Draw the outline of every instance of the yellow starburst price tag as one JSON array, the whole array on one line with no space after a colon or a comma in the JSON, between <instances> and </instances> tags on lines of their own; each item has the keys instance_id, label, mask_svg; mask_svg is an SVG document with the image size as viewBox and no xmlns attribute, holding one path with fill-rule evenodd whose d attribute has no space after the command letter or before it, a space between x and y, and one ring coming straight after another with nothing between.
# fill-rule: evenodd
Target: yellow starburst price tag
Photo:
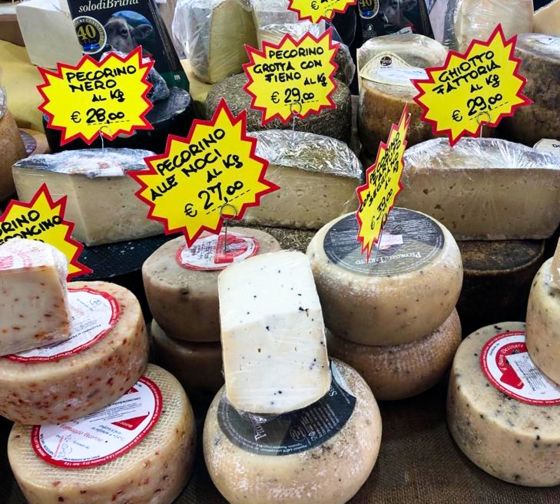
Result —
<instances>
[{"instance_id":1,"label":"yellow starburst price tag","mask_svg":"<svg viewBox=\"0 0 560 504\"><path fill-rule=\"evenodd\" d=\"M464 55L450 50L445 66L427 69L428 80L418 80L412 81L419 93L414 99L423 110L423 120L432 124L434 134L446 134L452 146L463 136L479 136L482 126L496 127L503 117L511 116L518 107L531 104L533 102L522 94L527 80L517 72L521 61L514 57L516 37L507 41L500 24L487 42L474 40Z\"/></svg>"},{"instance_id":2,"label":"yellow starburst price tag","mask_svg":"<svg viewBox=\"0 0 560 504\"><path fill-rule=\"evenodd\" d=\"M290 0L289 9L296 12L301 20L309 20L314 23L318 23L322 20L331 21L337 13L345 13L349 6L357 4L357 0Z\"/></svg>"},{"instance_id":3,"label":"yellow starburst price tag","mask_svg":"<svg viewBox=\"0 0 560 504\"><path fill-rule=\"evenodd\" d=\"M143 62L140 46L125 57L111 52L101 63L85 55L75 67L59 63L56 72L39 68L44 82L38 88L44 100L39 108L48 118L47 127L62 131L61 146L78 138L90 145L99 134L111 140L122 134L130 134L136 130L154 129L147 120L146 115L153 107L147 96L153 85L148 80L148 74L152 68L153 61Z\"/></svg>"},{"instance_id":4,"label":"yellow starburst price tag","mask_svg":"<svg viewBox=\"0 0 560 504\"><path fill-rule=\"evenodd\" d=\"M338 47L332 42L332 30L328 30L318 38L308 33L298 41L287 34L278 45L264 41L262 51L246 46L250 61L243 67L249 80L244 88L252 97L251 108L262 111L263 125L277 118L286 123L294 115L303 118L326 109L336 107L332 97L336 87L334 76L337 66L334 60Z\"/></svg>"},{"instance_id":5,"label":"yellow starburst price tag","mask_svg":"<svg viewBox=\"0 0 560 504\"><path fill-rule=\"evenodd\" d=\"M46 185L43 184L29 203L12 200L0 218L0 245L13 238L20 238L39 241L50 244L59 250L67 257L69 265L68 273L68 279L93 272L89 268L77 261L83 250L83 245L71 237L74 224L64 219L67 197L65 196L54 203Z\"/></svg>"},{"instance_id":6,"label":"yellow starburst price tag","mask_svg":"<svg viewBox=\"0 0 560 504\"><path fill-rule=\"evenodd\" d=\"M368 261L375 243L379 240L383 227L394 204L396 198L402 189L401 180L404 165L403 158L407 143L406 137L410 123L410 115L406 106L405 107L398 125L392 124L387 143L381 143L377 155L376 162L366 170L366 182L356 190L360 205L356 215L359 226L358 240L362 245L362 253L366 252Z\"/></svg>"},{"instance_id":7,"label":"yellow starburst price tag","mask_svg":"<svg viewBox=\"0 0 560 504\"><path fill-rule=\"evenodd\" d=\"M269 163L255 154L257 140L246 135L246 111L234 118L223 100L210 121L194 120L188 138L169 136L165 154L145 158L149 169L129 174L142 186L136 195L150 207L149 218L163 223L167 234L184 232L188 246L192 246L204 231L220 233L224 218L242 219L246 208L258 205L262 196L278 189L276 185L264 178Z\"/></svg>"}]
</instances>

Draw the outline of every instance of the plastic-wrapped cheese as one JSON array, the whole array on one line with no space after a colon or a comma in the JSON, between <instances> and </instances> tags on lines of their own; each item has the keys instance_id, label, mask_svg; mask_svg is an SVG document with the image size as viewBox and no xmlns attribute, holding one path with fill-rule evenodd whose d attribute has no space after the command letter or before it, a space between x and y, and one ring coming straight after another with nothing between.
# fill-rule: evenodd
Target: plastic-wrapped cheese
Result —
<instances>
[{"instance_id":1,"label":"plastic-wrapped cheese","mask_svg":"<svg viewBox=\"0 0 560 504\"><path fill-rule=\"evenodd\" d=\"M532 360L545 375L556 383L560 385L560 286L553 284L552 268L554 259L548 259L543 265L537 274L532 287L527 310L527 347Z\"/></svg>"},{"instance_id":2,"label":"plastic-wrapped cheese","mask_svg":"<svg viewBox=\"0 0 560 504\"><path fill-rule=\"evenodd\" d=\"M556 229L560 221L560 160L552 154L540 152L522 145L497 139L465 138L452 148L444 138L431 140L410 148L405 152L403 181L405 188L398 197L400 205L427 213L447 226L457 239L505 240L520 239L541 239L549 237Z\"/></svg>"},{"instance_id":3,"label":"plastic-wrapped cheese","mask_svg":"<svg viewBox=\"0 0 560 504\"><path fill-rule=\"evenodd\" d=\"M337 337L331 333L328 334L328 347L330 355L341 360L356 369L368 384L377 400L400 400L420 394L435 385L442 377L450 365L461 340L461 324L455 309L449 318L435 331L423 339L411 343L394 346L369 346L356 344Z\"/></svg>"},{"instance_id":4,"label":"plastic-wrapped cheese","mask_svg":"<svg viewBox=\"0 0 560 504\"><path fill-rule=\"evenodd\" d=\"M3 92L0 88L0 200L7 198L15 192L14 182L11 171L12 164L26 156L25 148L15 121L11 114L7 110L4 114L2 108Z\"/></svg>"},{"instance_id":5,"label":"plastic-wrapped cheese","mask_svg":"<svg viewBox=\"0 0 560 504\"><path fill-rule=\"evenodd\" d=\"M204 117L205 113L206 101L208 94L212 88L212 84L209 84L198 79L194 73L191 65L188 59L182 59L181 64L189 80L189 92L193 100L197 115L197 117Z\"/></svg>"},{"instance_id":6,"label":"plastic-wrapped cheese","mask_svg":"<svg viewBox=\"0 0 560 504\"><path fill-rule=\"evenodd\" d=\"M178 238L166 243L157 250L145 261L142 270L145 291L150 309L157 322L168 335L174 339L195 342L219 342L220 338L218 289L218 273L229 265L256 255L280 250L280 245L273 237L262 231L237 227L228 231L227 248L224 254L225 235L208 235L200 238L191 248L187 247L184 238Z\"/></svg>"},{"instance_id":7,"label":"plastic-wrapped cheese","mask_svg":"<svg viewBox=\"0 0 560 504\"><path fill-rule=\"evenodd\" d=\"M148 207L135 196L139 186L127 173L147 168L143 158L154 154L144 150L106 148L105 149L72 150L59 153L33 156L17 162L13 167L13 174L18 196L24 201L30 201L42 184L46 184L53 199L68 196L65 217L75 224L73 236L88 245L95 245L118 242L156 235L163 232L162 224L147 219Z\"/></svg>"},{"instance_id":8,"label":"plastic-wrapped cheese","mask_svg":"<svg viewBox=\"0 0 560 504\"><path fill-rule=\"evenodd\" d=\"M560 483L560 389L542 375L530 360L525 343L524 323L508 322L482 328L465 339L458 350L453 364L448 392L447 412L449 429L458 446L468 458L483 470L498 478L511 483L527 486L554 486Z\"/></svg>"},{"instance_id":9,"label":"plastic-wrapped cheese","mask_svg":"<svg viewBox=\"0 0 560 504\"><path fill-rule=\"evenodd\" d=\"M307 408L269 419L250 415L241 415L228 403L223 388L213 401L206 418L203 441L206 465L216 487L231 504L296 504L300 503L343 504L350 500L364 483L375 465L381 441L381 418L377 404L368 386L355 370L338 361L332 361L333 377L331 389L322 399Z\"/></svg>"},{"instance_id":10,"label":"plastic-wrapped cheese","mask_svg":"<svg viewBox=\"0 0 560 504\"><path fill-rule=\"evenodd\" d=\"M534 13L533 22L533 31L536 33L540 33L558 36L560 35L560 0L553 0L549 3L541 7Z\"/></svg>"},{"instance_id":11,"label":"plastic-wrapped cheese","mask_svg":"<svg viewBox=\"0 0 560 504\"><path fill-rule=\"evenodd\" d=\"M318 229L331 220L357 207L355 192L361 178L362 166L358 159L346 144L334 139L309 133L280 130L268 130L253 134L258 140L256 154L269 161L267 179L278 185L281 189L262 200L259 206L249 208L245 215L245 221L252 224L266 225L302 229Z\"/></svg>"},{"instance_id":12,"label":"plastic-wrapped cheese","mask_svg":"<svg viewBox=\"0 0 560 504\"><path fill-rule=\"evenodd\" d=\"M8 456L15 478L29 504L104 504L112 502L119 504L131 503L169 504L178 496L190 477L194 461L196 436L194 415L189 401L179 382L165 370L150 364L145 373L124 396L102 410L87 417L57 425L28 427L17 424L12 429L8 442Z\"/></svg>"},{"instance_id":13,"label":"plastic-wrapped cheese","mask_svg":"<svg viewBox=\"0 0 560 504\"><path fill-rule=\"evenodd\" d=\"M348 214L327 224L315 235L306 252L310 257L327 327L338 337L363 345L399 345L420 340L440 327L453 311L461 290L463 271L460 253L456 242L444 226L422 213L395 207L389 215L381 241L381 250L375 252L369 263L361 252L361 246L357 239L358 225L355 213Z\"/></svg>"},{"instance_id":14,"label":"plastic-wrapped cheese","mask_svg":"<svg viewBox=\"0 0 560 504\"><path fill-rule=\"evenodd\" d=\"M381 141L385 142L392 124L398 122L405 104L412 116L407 137L408 146L433 138L431 125L421 121L422 109L412 100L418 92L410 80L426 78L425 68L443 65L447 55L447 49L433 39L418 34L395 34L370 39L358 50L357 57L360 94L358 117L358 129L363 148L367 153L376 153Z\"/></svg>"},{"instance_id":15,"label":"plastic-wrapped cheese","mask_svg":"<svg viewBox=\"0 0 560 504\"><path fill-rule=\"evenodd\" d=\"M85 416L111 403L136 382L144 370L148 359L148 338L139 302L131 292L119 286L104 282L71 282L68 295L71 320L71 338L61 343L5 357L0 359L0 414L13 421L28 425L61 422Z\"/></svg>"},{"instance_id":16,"label":"plastic-wrapped cheese","mask_svg":"<svg viewBox=\"0 0 560 504\"><path fill-rule=\"evenodd\" d=\"M289 10L289 0L250 0L252 8L255 25L258 31L265 26L275 24L279 24L298 23L298 15L295 11Z\"/></svg>"}]
</instances>

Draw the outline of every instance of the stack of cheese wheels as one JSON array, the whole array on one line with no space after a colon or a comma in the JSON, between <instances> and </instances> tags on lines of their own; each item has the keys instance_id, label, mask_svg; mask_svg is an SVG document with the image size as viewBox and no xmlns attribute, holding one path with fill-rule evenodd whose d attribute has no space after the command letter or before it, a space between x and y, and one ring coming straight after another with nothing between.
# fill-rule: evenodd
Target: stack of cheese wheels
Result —
<instances>
[{"instance_id":1,"label":"stack of cheese wheels","mask_svg":"<svg viewBox=\"0 0 560 504\"><path fill-rule=\"evenodd\" d=\"M377 399L386 400L402 399L421 393L435 384L446 371L461 340L461 326L455 307L461 290L463 275L461 256L457 244L448 230L434 219L422 213L396 207L391 212L385 226L379 247L375 249L369 262L361 252L361 245L357 242L358 226L355 214L345 215L325 225L313 238L308 249L319 294L324 311L326 325L330 332L328 347L331 355L353 366L366 380Z\"/></svg>"},{"instance_id":2,"label":"stack of cheese wheels","mask_svg":"<svg viewBox=\"0 0 560 504\"><path fill-rule=\"evenodd\" d=\"M448 422L450 431L458 446L471 461L488 473L507 482L525 486L554 486L560 483L560 388L539 371L528 354L524 324L519 322L506 322L482 328L467 337L462 343L454 359L448 392Z\"/></svg>"},{"instance_id":3,"label":"stack of cheese wheels","mask_svg":"<svg viewBox=\"0 0 560 504\"><path fill-rule=\"evenodd\" d=\"M145 262L142 269L144 285L149 306L154 318L150 332L157 362L179 380L191 398L199 400L211 398L223 384L218 293L217 279L220 271L229 265L259 254L280 250L280 245L272 236L260 230L237 227L221 234L201 236L192 247L188 247L183 237L169 241L153 253Z\"/></svg>"}]
</instances>

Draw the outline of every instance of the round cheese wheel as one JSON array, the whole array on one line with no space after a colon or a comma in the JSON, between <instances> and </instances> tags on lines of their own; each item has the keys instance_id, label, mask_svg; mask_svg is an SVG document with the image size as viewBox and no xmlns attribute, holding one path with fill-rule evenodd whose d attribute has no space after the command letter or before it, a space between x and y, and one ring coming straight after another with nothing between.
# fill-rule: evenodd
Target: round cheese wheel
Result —
<instances>
[{"instance_id":1,"label":"round cheese wheel","mask_svg":"<svg viewBox=\"0 0 560 504\"><path fill-rule=\"evenodd\" d=\"M271 227L261 226L251 226L269 234L278 241L281 248L285 250L295 250L305 252L316 231L301 229L291 229Z\"/></svg>"},{"instance_id":2,"label":"round cheese wheel","mask_svg":"<svg viewBox=\"0 0 560 504\"><path fill-rule=\"evenodd\" d=\"M560 389L547 380L532 363L525 344L525 327L523 323L508 322L482 328L465 339L458 350L452 367L447 404L449 429L458 446L471 461L489 474L508 482L526 486L552 486L560 484Z\"/></svg>"},{"instance_id":3,"label":"round cheese wheel","mask_svg":"<svg viewBox=\"0 0 560 504\"><path fill-rule=\"evenodd\" d=\"M14 425L8 441L8 457L14 475L29 504L104 504L108 503L169 504L178 496L190 477L194 460L196 435L193 411L184 390L175 378L157 366L149 365L144 376L118 401L88 418L61 424L38 427ZM126 416L142 412L142 416L130 419Z\"/></svg>"},{"instance_id":4,"label":"round cheese wheel","mask_svg":"<svg viewBox=\"0 0 560 504\"><path fill-rule=\"evenodd\" d=\"M26 156L25 148L15 121L12 115L7 111L3 116L0 112L0 200L4 199L13 194L15 191L11 168L14 163Z\"/></svg>"},{"instance_id":5,"label":"round cheese wheel","mask_svg":"<svg viewBox=\"0 0 560 504\"><path fill-rule=\"evenodd\" d=\"M172 373L180 382L187 392L190 398L202 398L213 397L224 383L222 372L222 353L220 343L192 343L175 340L167 336L154 319L151 324L150 331L157 361L162 367Z\"/></svg>"},{"instance_id":6,"label":"round cheese wheel","mask_svg":"<svg viewBox=\"0 0 560 504\"><path fill-rule=\"evenodd\" d=\"M361 244L357 241L358 223L354 213L343 216L327 224L315 235L306 252L310 258L323 310L326 326L337 336L362 345L400 345L421 339L441 326L454 309L461 290L463 271L459 249L450 232L442 225L423 213L395 207L389 215L382 237L380 251L373 250L369 264L361 251Z\"/></svg>"},{"instance_id":7,"label":"round cheese wheel","mask_svg":"<svg viewBox=\"0 0 560 504\"><path fill-rule=\"evenodd\" d=\"M143 281L150 310L157 322L168 335L175 339L196 342L218 342L220 337L218 290L217 280L220 271L233 262L237 262L254 255L281 250L278 242L270 235L261 231L240 227L227 231L227 250L224 255L225 234L204 236L193 247L188 248L183 237L167 242L152 254L145 262L142 268Z\"/></svg>"},{"instance_id":8,"label":"round cheese wheel","mask_svg":"<svg viewBox=\"0 0 560 504\"><path fill-rule=\"evenodd\" d=\"M212 480L224 497L232 504L244 503L259 504L307 503L344 504L362 487L372 470L378 455L381 437L381 418L377 404L368 386L355 370L338 361L333 361L333 383L329 392L321 400L306 408L275 417L267 421L257 416L241 415L229 404L222 389L215 398L206 417L203 440L205 461Z\"/></svg>"},{"instance_id":9,"label":"round cheese wheel","mask_svg":"<svg viewBox=\"0 0 560 504\"><path fill-rule=\"evenodd\" d=\"M546 376L560 385L560 289L552 284L552 258L543 264L536 276L531 291L527 311L527 347L532 360Z\"/></svg>"},{"instance_id":10,"label":"round cheese wheel","mask_svg":"<svg viewBox=\"0 0 560 504\"><path fill-rule=\"evenodd\" d=\"M442 377L449 367L461 340L461 325L457 312L454 310L449 318L435 331L423 339L411 343L394 346L368 346L352 343L328 333L328 349L330 355L339 359L356 369L368 384L377 400L400 400L420 394L435 385Z\"/></svg>"},{"instance_id":11,"label":"round cheese wheel","mask_svg":"<svg viewBox=\"0 0 560 504\"><path fill-rule=\"evenodd\" d=\"M69 286L69 300L72 334L69 340L53 345L6 357L0 359L0 414L13 421L28 425L62 422L81 417L98 410L111 403L119 397L138 380L146 367L148 356L148 341L146 328L139 303L131 292L117 285L104 282L71 282Z\"/></svg>"}]
</instances>

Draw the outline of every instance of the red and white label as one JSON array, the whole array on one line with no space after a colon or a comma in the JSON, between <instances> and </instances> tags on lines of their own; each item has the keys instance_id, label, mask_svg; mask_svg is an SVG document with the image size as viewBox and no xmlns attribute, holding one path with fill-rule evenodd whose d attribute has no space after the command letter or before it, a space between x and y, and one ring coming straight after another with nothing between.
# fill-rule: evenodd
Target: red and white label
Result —
<instances>
[{"instance_id":1,"label":"red and white label","mask_svg":"<svg viewBox=\"0 0 560 504\"><path fill-rule=\"evenodd\" d=\"M88 416L72 421L60 424L36 426L32 429L31 438L32 448L41 459L52 465L68 468L82 468L103 465L127 453L146 437L159 420L162 410L162 395L158 386L147 377L142 377L124 396L105 408Z\"/></svg>"},{"instance_id":2,"label":"red and white label","mask_svg":"<svg viewBox=\"0 0 560 504\"><path fill-rule=\"evenodd\" d=\"M53 362L79 353L96 344L113 329L120 315L120 308L116 299L107 293L85 287L78 289L68 288L68 303L71 319L71 335L69 339L59 343L8 356L7 358L14 361L29 363L34 362Z\"/></svg>"},{"instance_id":3,"label":"red and white label","mask_svg":"<svg viewBox=\"0 0 560 504\"><path fill-rule=\"evenodd\" d=\"M529 356L526 345L526 338L524 330L505 333L499 334L486 343L481 354L481 366L484 373L491 384L503 393L524 403L539 406L560 405L560 388L552 382L538 369Z\"/></svg>"},{"instance_id":4,"label":"red and white label","mask_svg":"<svg viewBox=\"0 0 560 504\"><path fill-rule=\"evenodd\" d=\"M257 254L259 249L259 245L256 239L231 232L227 232L227 246L225 232L218 235L211 235L198 239L192 247L184 246L177 251L177 261L180 266L188 269L206 271L216 271L225 269L228 265L242 261Z\"/></svg>"},{"instance_id":5,"label":"red and white label","mask_svg":"<svg viewBox=\"0 0 560 504\"><path fill-rule=\"evenodd\" d=\"M48 253L44 245L38 243L35 245L30 240L23 242L13 242L7 247L0 248L0 270L4 271L30 268L48 265L53 263L52 255Z\"/></svg>"}]
</instances>

